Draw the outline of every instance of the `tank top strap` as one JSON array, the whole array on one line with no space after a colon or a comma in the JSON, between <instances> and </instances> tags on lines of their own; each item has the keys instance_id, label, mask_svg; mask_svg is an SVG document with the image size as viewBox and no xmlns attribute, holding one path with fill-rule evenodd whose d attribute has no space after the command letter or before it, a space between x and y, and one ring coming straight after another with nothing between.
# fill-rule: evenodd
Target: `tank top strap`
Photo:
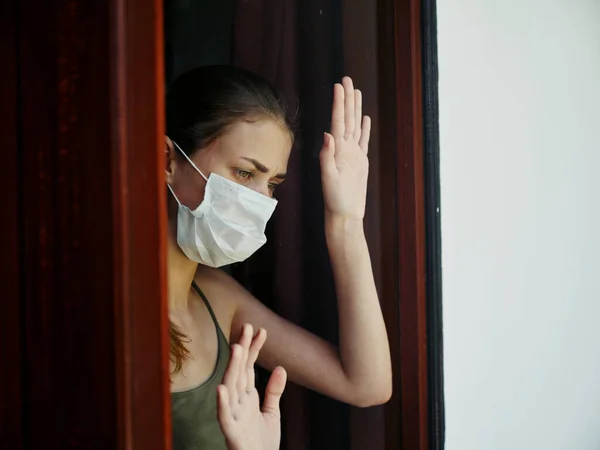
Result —
<instances>
[{"instance_id":1,"label":"tank top strap","mask_svg":"<svg viewBox=\"0 0 600 450\"><path fill-rule=\"evenodd\" d=\"M194 280L191 285L194 289L202 299L206 306L216 327L221 338L228 342L220 326L216 316L207 298L203 292L198 286Z\"/></svg>"}]
</instances>

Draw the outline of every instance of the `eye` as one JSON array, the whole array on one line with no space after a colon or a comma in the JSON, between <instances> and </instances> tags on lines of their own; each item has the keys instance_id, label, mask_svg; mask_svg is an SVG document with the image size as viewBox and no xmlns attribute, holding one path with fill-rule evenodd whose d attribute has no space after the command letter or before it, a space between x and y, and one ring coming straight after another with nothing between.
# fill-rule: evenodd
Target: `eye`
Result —
<instances>
[{"instance_id":1,"label":"eye","mask_svg":"<svg viewBox=\"0 0 600 450\"><path fill-rule=\"evenodd\" d=\"M252 172L246 170L240 169L236 169L235 172L238 177L243 180L247 180L251 178L252 176Z\"/></svg>"},{"instance_id":2,"label":"eye","mask_svg":"<svg viewBox=\"0 0 600 450\"><path fill-rule=\"evenodd\" d=\"M274 183L269 183L268 185L269 191L273 194L278 186L278 184Z\"/></svg>"}]
</instances>

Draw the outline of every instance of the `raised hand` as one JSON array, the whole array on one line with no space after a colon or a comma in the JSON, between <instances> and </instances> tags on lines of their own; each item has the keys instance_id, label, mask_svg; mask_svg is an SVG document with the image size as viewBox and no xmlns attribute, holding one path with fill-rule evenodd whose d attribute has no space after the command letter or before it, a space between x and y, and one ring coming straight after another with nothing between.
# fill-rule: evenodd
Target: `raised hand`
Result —
<instances>
[{"instance_id":1,"label":"raised hand","mask_svg":"<svg viewBox=\"0 0 600 450\"><path fill-rule=\"evenodd\" d=\"M253 329L251 325L245 324L239 342L233 345L229 364L223 379L223 383L218 388L218 417L221 428L225 436L229 450L279 450L281 431L279 402L285 387L287 376L283 368L277 367L273 372L267 384L265 397L261 411L259 395L255 387L255 378L254 365L260 351L266 340L266 330L260 328L253 338Z\"/></svg>"},{"instance_id":2,"label":"raised hand","mask_svg":"<svg viewBox=\"0 0 600 450\"><path fill-rule=\"evenodd\" d=\"M331 125L331 134L325 133L323 146L320 155L321 163L322 181L326 212L338 217L359 220L364 217L368 171L368 148L371 126L370 118L362 115L362 95L360 91L354 88L352 80L348 77L344 77L341 84L334 84L334 90Z\"/></svg>"}]
</instances>

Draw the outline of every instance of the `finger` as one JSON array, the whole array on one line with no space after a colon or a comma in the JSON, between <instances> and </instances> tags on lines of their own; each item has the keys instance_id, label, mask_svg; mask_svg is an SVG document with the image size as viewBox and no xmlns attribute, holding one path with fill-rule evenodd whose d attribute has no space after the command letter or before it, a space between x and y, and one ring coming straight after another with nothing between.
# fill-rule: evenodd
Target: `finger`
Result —
<instances>
[{"instance_id":1,"label":"finger","mask_svg":"<svg viewBox=\"0 0 600 450\"><path fill-rule=\"evenodd\" d=\"M355 127L353 137L356 142L359 142L362 132L361 126L362 118L362 94L360 90L356 89L354 92L355 100Z\"/></svg>"},{"instance_id":2,"label":"finger","mask_svg":"<svg viewBox=\"0 0 600 450\"><path fill-rule=\"evenodd\" d=\"M247 373L246 368L248 356L249 348L252 341L253 331L253 327L249 324L245 324L243 327L242 333L238 343L239 343L242 348L242 352L240 360L240 370L237 383L237 388L240 402L247 390Z\"/></svg>"},{"instance_id":3,"label":"finger","mask_svg":"<svg viewBox=\"0 0 600 450\"><path fill-rule=\"evenodd\" d=\"M238 404L237 384L239 375L242 350L241 346L238 343L231 346L231 354L229 362L223 378L223 384L227 387L231 404Z\"/></svg>"},{"instance_id":4,"label":"finger","mask_svg":"<svg viewBox=\"0 0 600 450\"><path fill-rule=\"evenodd\" d=\"M320 153L320 157L322 177L331 177L335 175L337 171L335 160L335 140L333 136L328 133L324 133L324 143L322 149Z\"/></svg>"},{"instance_id":5,"label":"finger","mask_svg":"<svg viewBox=\"0 0 600 450\"><path fill-rule=\"evenodd\" d=\"M265 414L280 418L280 411L279 406L281 397L284 391L287 379L287 373L280 365L272 373L266 388L262 411Z\"/></svg>"},{"instance_id":6,"label":"finger","mask_svg":"<svg viewBox=\"0 0 600 450\"><path fill-rule=\"evenodd\" d=\"M252 392L255 388L255 374L254 365L258 357L260 351L265 343L267 334L265 329L260 328L253 339L252 343L249 350L247 363L246 367L247 373L247 387L246 385L247 392Z\"/></svg>"},{"instance_id":7,"label":"finger","mask_svg":"<svg viewBox=\"0 0 600 450\"><path fill-rule=\"evenodd\" d=\"M224 385L219 385L217 388L217 409L218 419L219 423L224 435L227 436L231 434L235 420L232 413L230 403L230 398L228 388Z\"/></svg>"},{"instance_id":8,"label":"finger","mask_svg":"<svg viewBox=\"0 0 600 450\"><path fill-rule=\"evenodd\" d=\"M252 367L255 363L258 357L259 353L263 346L266 340L267 334L266 330L264 328L260 328L254 337L250 346L249 351L247 362L247 367Z\"/></svg>"},{"instance_id":9,"label":"finger","mask_svg":"<svg viewBox=\"0 0 600 450\"><path fill-rule=\"evenodd\" d=\"M345 133L345 118L344 110L345 94L344 89L342 85L338 83L334 84L333 95L332 117L331 122L331 132L334 137L338 139L342 139Z\"/></svg>"},{"instance_id":10,"label":"finger","mask_svg":"<svg viewBox=\"0 0 600 450\"><path fill-rule=\"evenodd\" d=\"M345 100L344 108L345 118L345 129L344 138L347 139L353 136L355 128L355 107L354 88L353 83L350 77L343 77L342 83L344 88Z\"/></svg>"},{"instance_id":11,"label":"finger","mask_svg":"<svg viewBox=\"0 0 600 450\"><path fill-rule=\"evenodd\" d=\"M369 116L364 116L362 122L362 130L359 142L360 147L364 152L368 154L368 150L370 137L371 127L371 120Z\"/></svg>"}]
</instances>

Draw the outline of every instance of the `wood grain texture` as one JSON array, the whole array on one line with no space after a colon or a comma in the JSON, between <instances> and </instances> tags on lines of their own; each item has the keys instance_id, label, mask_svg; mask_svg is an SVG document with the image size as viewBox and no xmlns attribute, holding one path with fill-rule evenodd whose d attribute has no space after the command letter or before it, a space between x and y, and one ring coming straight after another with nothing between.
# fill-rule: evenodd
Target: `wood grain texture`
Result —
<instances>
[{"instance_id":1,"label":"wood grain texture","mask_svg":"<svg viewBox=\"0 0 600 450\"><path fill-rule=\"evenodd\" d=\"M21 309L19 299L20 286L19 249L19 156L18 133L18 90L17 17L18 8L16 0L5 0L0 5L0 58L4 63L3 78L0 89L0 139L3 155L4 172L0 179L0 191L3 195L3 215L0 232L0 255L3 299L0 303L0 357L3 362L0 366L0 439L3 447L18 450L22 449L21 392Z\"/></svg>"},{"instance_id":2,"label":"wood grain texture","mask_svg":"<svg viewBox=\"0 0 600 450\"><path fill-rule=\"evenodd\" d=\"M17 17L19 66L19 139L18 178L20 255L15 256L21 282L18 299L22 311L21 384L20 406L23 412L23 447L77 449L133 448L156 449L170 448L167 339L166 324L164 185L161 152L163 133L162 2L149 3L133 0L103 2L27 0L20 2Z\"/></svg>"},{"instance_id":3,"label":"wood grain texture","mask_svg":"<svg viewBox=\"0 0 600 450\"><path fill-rule=\"evenodd\" d=\"M20 29L22 130L21 175L23 266L24 287L20 301L24 309L24 372L25 448L106 448L115 446L114 327L112 297L113 273L110 141L108 7L79 1L46 2L35 0L21 1Z\"/></svg>"},{"instance_id":4,"label":"wood grain texture","mask_svg":"<svg viewBox=\"0 0 600 450\"><path fill-rule=\"evenodd\" d=\"M397 144L398 216L399 276L399 315L400 381L402 412L402 449L423 450L428 449L427 347L426 318L426 239L423 152L423 115L421 33L421 0L416 0L394 1L393 13L395 50L394 54Z\"/></svg>"},{"instance_id":5,"label":"wood grain texture","mask_svg":"<svg viewBox=\"0 0 600 450\"><path fill-rule=\"evenodd\" d=\"M112 31L111 35L113 70L111 74L112 116L112 148L115 254L116 265L114 286L117 354L117 385L119 436L119 448L171 449L171 436L167 326L168 322L166 285L166 191L164 177L164 77L162 0L113 0Z\"/></svg>"},{"instance_id":6,"label":"wood grain texture","mask_svg":"<svg viewBox=\"0 0 600 450\"><path fill-rule=\"evenodd\" d=\"M382 288L381 293L383 313L386 321L392 359L393 381L393 396L385 407L385 450L404 449L401 439L403 422L403 398L401 378L401 371L404 363L401 359L400 344L400 303L399 278L400 268L399 261L401 249L399 248L398 183L399 170L398 165L400 158L398 144L399 135L396 124L397 109L395 67L394 58L396 45L394 31L394 2L389 0L378 0L378 61L379 75L378 80L379 108L382 113L379 126L380 140L380 161L378 179L383 198L384 209L387 216L381 223L382 252L380 256L382 261Z\"/></svg>"}]
</instances>

